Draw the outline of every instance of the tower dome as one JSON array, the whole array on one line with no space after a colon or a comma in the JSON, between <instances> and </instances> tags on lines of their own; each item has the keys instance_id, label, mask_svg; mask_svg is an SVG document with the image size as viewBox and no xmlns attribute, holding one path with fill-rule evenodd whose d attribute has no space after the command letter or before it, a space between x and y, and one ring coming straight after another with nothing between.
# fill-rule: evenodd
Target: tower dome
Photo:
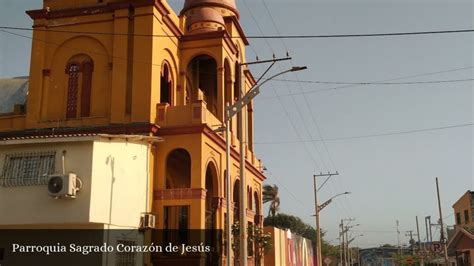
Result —
<instances>
[{"instance_id":1,"label":"tower dome","mask_svg":"<svg viewBox=\"0 0 474 266\"><path fill-rule=\"evenodd\" d=\"M223 16L231 16L233 15L239 18L239 13L236 6L235 0L185 0L185 2L182 10L180 14L182 15L184 14L188 14L190 10L197 8L204 7L210 7L214 8L219 11L222 15Z\"/></svg>"},{"instance_id":2,"label":"tower dome","mask_svg":"<svg viewBox=\"0 0 474 266\"><path fill-rule=\"evenodd\" d=\"M216 10L212 8L208 7L201 7L195 9L189 16L186 20L186 27L188 32L192 34L199 33L214 31L218 30L225 27L225 23L223 18L221 14Z\"/></svg>"}]
</instances>

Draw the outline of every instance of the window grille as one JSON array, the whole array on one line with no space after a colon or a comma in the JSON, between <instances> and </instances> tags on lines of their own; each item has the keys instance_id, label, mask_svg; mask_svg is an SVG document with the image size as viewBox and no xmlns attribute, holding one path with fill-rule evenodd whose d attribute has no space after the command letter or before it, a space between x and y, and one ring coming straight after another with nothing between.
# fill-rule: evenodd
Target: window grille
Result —
<instances>
[{"instance_id":1,"label":"window grille","mask_svg":"<svg viewBox=\"0 0 474 266\"><path fill-rule=\"evenodd\" d=\"M69 118L75 118L76 116L77 109L78 89L78 79L80 70L79 65L75 64L71 64L68 68L67 70L69 75L68 85L67 100L67 112L66 117Z\"/></svg>"},{"instance_id":2,"label":"window grille","mask_svg":"<svg viewBox=\"0 0 474 266\"><path fill-rule=\"evenodd\" d=\"M0 178L0 186L6 187L17 186L44 185L47 183L48 175L53 174L55 170L55 159L56 151L43 151L41 152L32 152L8 154L5 157L2 176Z\"/></svg>"},{"instance_id":3,"label":"window grille","mask_svg":"<svg viewBox=\"0 0 474 266\"><path fill-rule=\"evenodd\" d=\"M134 266L135 264L135 253L133 252L118 252L116 258L116 266ZM135 241L131 241L119 240L118 239L117 244L122 244L125 246L134 246L136 245Z\"/></svg>"}]
</instances>

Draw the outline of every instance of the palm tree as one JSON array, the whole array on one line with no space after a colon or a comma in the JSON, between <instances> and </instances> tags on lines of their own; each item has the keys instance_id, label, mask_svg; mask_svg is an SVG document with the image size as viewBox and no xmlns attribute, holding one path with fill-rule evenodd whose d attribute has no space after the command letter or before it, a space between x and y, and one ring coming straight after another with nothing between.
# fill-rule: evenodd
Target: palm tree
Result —
<instances>
[{"instance_id":1,"label":"palm tree","mask_svg":"<svg viewBox=\"0 0 474 266\"><path fill-rule=\"evenodd\" d=\"M278 193L278 186L274 185L264 185L263 190L263 203L265 203L270 202L270 206L268 216L275 216L275 214L279 211L280 201Z\"/></svg>"}]
</instances>

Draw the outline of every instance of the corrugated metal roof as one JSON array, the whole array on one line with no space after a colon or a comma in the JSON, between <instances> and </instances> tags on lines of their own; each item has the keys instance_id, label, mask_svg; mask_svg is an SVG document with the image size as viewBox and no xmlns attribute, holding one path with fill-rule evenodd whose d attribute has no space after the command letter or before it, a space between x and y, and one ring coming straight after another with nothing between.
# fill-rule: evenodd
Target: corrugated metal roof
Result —
<instances>
[{"instance_id":1,"label":"corrugated metal roof","mask_svg":"<svg viewBox=\"0 0 474 266\"><path fill-rule=\"evenodd\" d=\"M26 98L28 93L29 77L15 77L13 78L0 78L0 113L8 113L12 112L15 104L26 104Z\"/></svg>"}]
</instances>

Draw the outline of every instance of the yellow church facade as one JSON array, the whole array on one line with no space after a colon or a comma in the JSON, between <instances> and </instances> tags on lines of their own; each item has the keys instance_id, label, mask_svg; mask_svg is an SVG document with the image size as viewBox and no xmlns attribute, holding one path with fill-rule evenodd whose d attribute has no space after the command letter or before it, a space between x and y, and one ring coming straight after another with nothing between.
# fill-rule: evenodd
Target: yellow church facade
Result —
<instances>
[{"instance_id":1,"label":"yellow church facade","mask_svg":"<svg viewBox=\"0 0 474 266\"><path fill-rule=\"evenodd\" d=\"M165 0L44 0L43 9L26 11L33 21L33 33L28 93L25 105L18 104L10 113L0 114L0 161L4 173L0 180L0 194L18 197L20 202L29 202L29 208L53 211L42 205L55 204L48 200L26 199L34 195L40 197L39 182L20 187L17 177L10 175L12 182L6 180L14 158L12 154L20 152L33 153L38 150L53 149L52 162L55 166L47 173L60 172L61 162L64 172L64 157L76 162L65 164L85 180L83 191L90 191L70 201L78 201L87 194L91 198L83 204L89 219L69 218L63 222L62 218L37 220L28 218L28 212L12 212L8 219L0 219L0 227L56 228L79 227L109 228L113 226L141 227L140 213L152 214L156 220L154 227L158 229L225 229L225 216L229 213L233 222L238 219L240 196L238 123L242 123L245 147L247 196L245 200L248 223L263 226L262 205L262 184L265 179L260 160L254 155L253 140L253 117L252 102L243 111L243 122L234 117L231 122L231 199L233 211L226 210L225 159L225 135L219 129L223 122L226 103L232 104L240 97L240 87L245 94L256 82L245 64L245 48L248 42L239 22L239 13L233 0L186 0L180 13L176 14ZM116 198L135 197L136 205L119 201L113 207L116 217L102 219L100 210L91 210L107 200L93 193L116 182L115 166L123 168L121 188L114 191ZM112 167L112 183L101 183L100 176L109 174L108 166ZM19 189L31 189L34 193L17 195ZM139 189L140 193L131 195L126 187ZM120 165L114 164L112 158L121 158ZM127 174L137 176L132 180L127 180ZM146 169L133 171L128 166Z\"/></svg>"}]
</instances>

